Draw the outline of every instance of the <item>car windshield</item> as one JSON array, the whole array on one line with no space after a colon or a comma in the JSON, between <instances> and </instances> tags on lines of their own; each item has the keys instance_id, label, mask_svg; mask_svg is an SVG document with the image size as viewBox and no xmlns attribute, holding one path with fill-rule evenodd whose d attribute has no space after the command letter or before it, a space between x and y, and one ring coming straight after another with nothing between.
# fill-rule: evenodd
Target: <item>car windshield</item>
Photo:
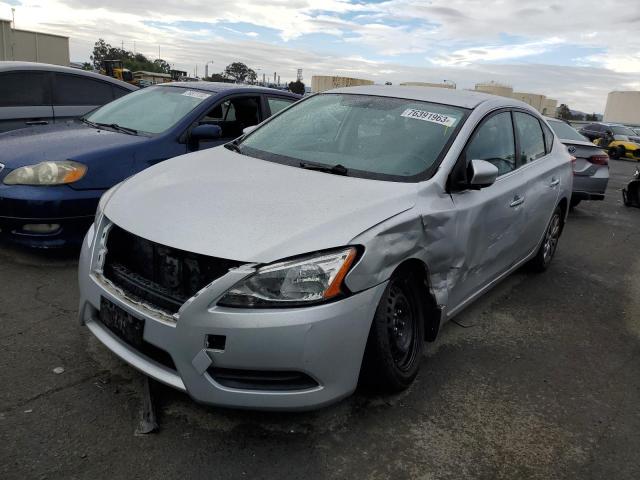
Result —
<instances>
[{"instance_id":1,"label":"car windshield","mask_svg":"<svg viewBox=\"0 0 640 480\"><path fill-rule=\"evenodd\" d=\"M86 116L85 119L93 123L110 125L115 124L122 127L150 134L157 134L165 131L175 125L187 114L212 94L206 92L178 87L152 87L133 92L103 106Z\"/></svg>"},{"instance_id":2,"label":"car windshield","mask_svg":"<svg viewBox=\"0 0 640 480\"><path fill-rule=\"evenodd\" d=\"M353 176L399 181L415 181L415 177L435 168L450 140L462 124L468 112L464 109L445 105L404 99L350 94L319 94L299 103L280 114L250 135L240 145L243 153L263 159L296 166L302 166L334 168L333 172Z\"/></svg>"},{"instance_id":3,"label":"car windshield","mask_svg":"<svg viewBox=\"0 0 640 480\"><path fill-rule=\"evenodd\" d=\"M571 126L563 122L555 120L548 120L548 122L551 127L556 135L561 139L565 140L569 140L588 141L588 139L582 135Z\"/></svg>"},{"instance_id":4,"label":"car windshield","mask_svg":"<svg viewBox=\"0 0 640 480\"><path fill-rule=\"evenodd\" d=\"M614 135L618 135L635 136L635 132L630 128L623 126L610 126L611 130L612 130Z\"/></svg>"}]
</instances>

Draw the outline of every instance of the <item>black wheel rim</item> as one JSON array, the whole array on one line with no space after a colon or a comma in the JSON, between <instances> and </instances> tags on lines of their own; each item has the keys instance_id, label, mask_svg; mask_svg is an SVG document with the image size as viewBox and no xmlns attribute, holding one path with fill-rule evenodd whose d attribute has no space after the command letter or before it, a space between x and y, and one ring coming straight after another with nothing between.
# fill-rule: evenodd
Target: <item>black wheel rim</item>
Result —
<instances>
[{"instance_id":1,"label":"black wheel rim","mask_svg":"<svg viewBox=\"0 0 640 480\"><path fill-rule=\"evenodd\" d=\"M410 295L404 286L398 282L393 282L390 288L387 303L386 315L387 319L387 330L391 353L395 365L401 370L409 370L413 364L415 359L417 340L417 316L414 304Z\"/></svg>"},{"instance_id":2,"label":"black wheel rim","mask_svg":"<svg viewBox=\"0 0 640 480\"><path fill-rule=\"evenodd\" d=\"M556 251L561 228L561 219L558 213L555 212L549 224L545 237L543 245L543 260L545 264L549 263L553 257Z\"/></svg>"}]
</instances>

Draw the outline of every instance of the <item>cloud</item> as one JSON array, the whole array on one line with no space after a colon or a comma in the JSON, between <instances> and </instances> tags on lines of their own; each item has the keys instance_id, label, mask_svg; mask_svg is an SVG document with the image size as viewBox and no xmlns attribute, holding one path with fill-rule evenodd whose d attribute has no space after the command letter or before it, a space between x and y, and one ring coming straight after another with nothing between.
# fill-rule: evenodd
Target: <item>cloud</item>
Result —
<instances>
[{"instance_id":1,"label":"cloud","mask_svg":"<svg viewBox=\"0 0 640 480\"><path fill-rule=\"evenodd\" d=\"M494 3L465 0L385 0L370 3L364 0L189 0L159 2L155 0L23 0L16 7L17 28L41 30L70 36L72 60L88 60L94 41L101 37L111 44L132 48L135 40L137 50L154 58L160 46L162 56L177 67L192 72L197 64L202 72L205 60L214 59L213 70L222 70L227 63L239 60L271 76L275 70L286 80L295 79L297 68L303 68L307 80L314 74L353 74L380 81L440 81L444 78L456 81L460 88L471 88L475 82L494 79L514 85L519 90L538 91L583 110L603 111L607 91L636 84L640 67L640 34L636 19L640 17L640 3L635 0L617 0L615 10L606 2L593 3L586 8L582 0L539 1L532 5L523 4L522 0L504 0ZM565 52L559 66L535 64L542 58L551 59L561 50ZM0 0L0 17L11 18L10 4ZM589 56L594 47L605 53ZM576 54L567 54L574 47Z\"/></svg>"}]
</instances>

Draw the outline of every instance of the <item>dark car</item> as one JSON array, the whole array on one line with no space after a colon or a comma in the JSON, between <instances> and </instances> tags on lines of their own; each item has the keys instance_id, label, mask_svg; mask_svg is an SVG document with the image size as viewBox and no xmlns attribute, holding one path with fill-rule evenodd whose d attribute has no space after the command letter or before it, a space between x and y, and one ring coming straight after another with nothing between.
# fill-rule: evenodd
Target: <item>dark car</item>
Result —
<instances>
[{"instance_id":1,"label":"dark car","mask_svg":"<svg viewBox=\"0 0 640 480\"><path fill-rule=\"evenodd\" d=\"M44 125L79 117L96 108L136 90L137 87L110 77L74 68L39 63L3 61L0 64L0 132L36 125Z\"/></svg>"},{"instance_id":2,"label":"dark car","mask_svg":"<svg viewBox=\"0 0 640 480\"><path fill-rule=\"evenodd\" d=\"M164 160L193 151L226 143L241 135L245 128L255 125L298 100L297 95L272 89L207 82L186 82L159 85L141 89L101 107L80 119L60 124L22 129L0 134L0 237L29 246L45 248L78 245L93 219L99 198L108 189L137 172Z\"/></svg>"},{"instance_id":3,"label":"dark car","mask_svg":"<svg viewBox=\"0 0 640 480\"><path fill-rule=\"evenodd\" d=\"M552 118L546 118L549 124L562 143L566 146L568 151L575 159L573 163L573 188L570 206L575 207L583 200L603 200L609 180L609 157L606 151L595 145L564 121Z\"/></svg>"}]
</instances>

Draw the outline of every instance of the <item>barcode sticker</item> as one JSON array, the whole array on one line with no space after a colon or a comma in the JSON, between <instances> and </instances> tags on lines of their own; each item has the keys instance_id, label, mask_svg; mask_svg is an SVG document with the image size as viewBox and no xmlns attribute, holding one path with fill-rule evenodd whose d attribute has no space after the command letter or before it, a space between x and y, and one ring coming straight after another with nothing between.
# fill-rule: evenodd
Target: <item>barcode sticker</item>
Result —
<instances>
[{"instance_id":1,"label":"barcode sticker","mask_svg":"<svg viewBox=\"0 0 640 480\"><path fill-rule=\"evenodd\" d=\"M200 99L205 99L209 97L211 95L203 92L188 90L184 92L183 91L182 95Z\"/></svg>"},{"instance_id":2,"label":"barcode sticker","mask_svg":"<svg viewBox=\"0 0 640 480\"><path fill-rule=\"evenodd\" d=\"M430 122L440 124L447 127L452 127L456 123L457 119L446 115L432 112L414 109L407 109L400 115L403 117L421 120Z\"/></svg>"}]
</instances>

